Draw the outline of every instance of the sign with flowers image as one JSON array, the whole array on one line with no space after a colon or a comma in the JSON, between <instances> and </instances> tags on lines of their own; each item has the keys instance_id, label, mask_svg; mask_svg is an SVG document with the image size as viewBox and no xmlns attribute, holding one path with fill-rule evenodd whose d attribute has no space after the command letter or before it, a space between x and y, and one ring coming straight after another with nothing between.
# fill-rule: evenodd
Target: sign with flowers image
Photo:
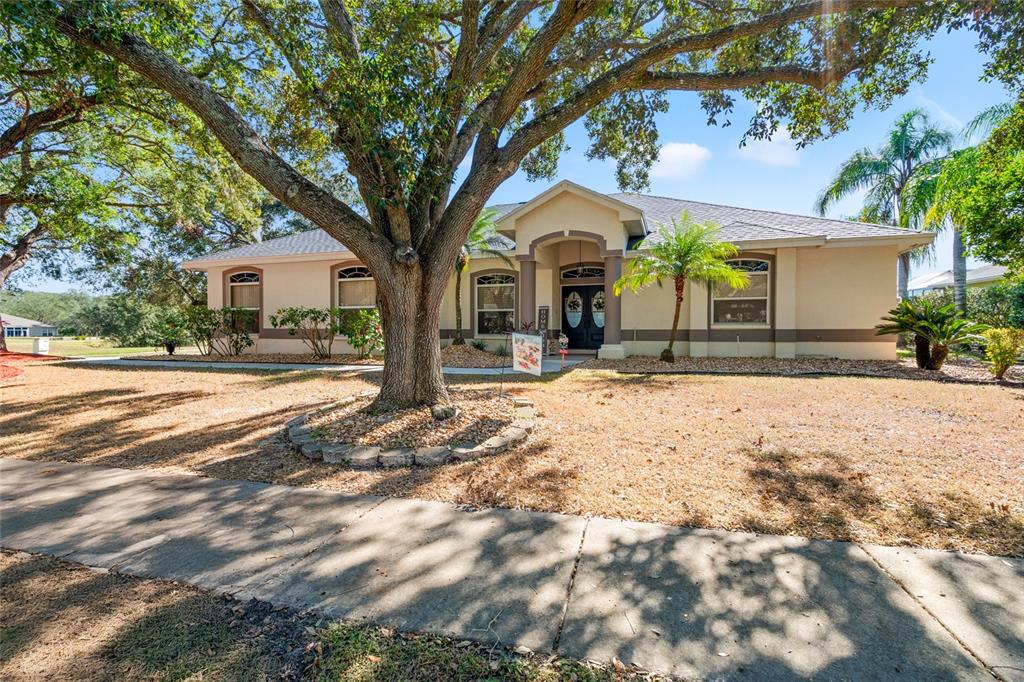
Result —
<instances>
[{"instance_id":1,"label":"sign with flowers image","mask_svg":"<svg viewBox=\"0 0 1024 682\"><path fill-rule=\"evenodd\" d=\"M542 349L543 337L536 335L512 333L513 370L540 376L542 371L541 367L542 359Z\"/></svg>"}]
</instances>

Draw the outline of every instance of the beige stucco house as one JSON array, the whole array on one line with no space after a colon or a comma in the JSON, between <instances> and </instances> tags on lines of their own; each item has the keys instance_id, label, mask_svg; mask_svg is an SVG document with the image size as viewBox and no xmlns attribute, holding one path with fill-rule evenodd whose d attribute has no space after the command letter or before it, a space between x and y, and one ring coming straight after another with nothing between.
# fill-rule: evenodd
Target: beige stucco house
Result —
<instances>
[{"instance_id":1,"label":"beige stucco house","mask_svg":"<svg viewBox=\"0 0 1024 682\"><path fill-rule=\"evenodd\" d=\"M736 264L751 273L751 287L741 291L709 289L689 284L677 336L676 355L781 357L816 356L886 360L896 356L894 337L876 337L873 327L896 302L896 262L898 253L930 243L934 235L877 225L748 209L636 194L602 194L563 180L527 202L497 206L500 242L514 266L492 257L474 257L463 282L464 336L494 345L504 343L503 331L526 322L568 336L570 349L610 358L658 354L667 341L674 307L671 285L615 296L612 287L626 263L643 249L643 240L685 212L700 221L714 221L721 227L721 237L742 249ZM219 252L184 264L185 268L207 272L209 305L258 308L255 353L305 352L301 341L270 325L269 317L284 306L373 306L375 295L371 273L347 249L320 229ZM455 322L454 273L442 313L442 342L452 337ZM337 344L335 353L351 352L344 344Z\"/></svg>"}]
</instances>

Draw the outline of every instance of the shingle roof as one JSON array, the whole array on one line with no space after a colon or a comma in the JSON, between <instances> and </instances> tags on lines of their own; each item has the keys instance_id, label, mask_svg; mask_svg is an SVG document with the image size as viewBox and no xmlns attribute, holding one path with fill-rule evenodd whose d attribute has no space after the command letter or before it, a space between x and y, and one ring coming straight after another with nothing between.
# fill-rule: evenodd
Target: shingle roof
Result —
<instances>
[{"instance_id":1,"label":"shingle roof","mask_svg":"<svg viewBox=\"0 0 1024 682\"><path fill-rule=\"evenodd\" d=\"M47 327L51 327L55 326L46 323L17 316L8 313L0 312L0 317L2 319L4 326L19 327L29 327L34 326Z\"/></svg>"},{"instance_id":2,"label":"shingle roof","mask_svg":"<svg viewBox=\"0 0 1024 682\"><path fill-rule=\"evenodd\" d=\"M721 229L721 238L728 241L739 242L813 238L849 238L907 236L908 231L888 226L720 205L688 200L631 193L617 193L605 195L642 211L649 230L654 233L661 225L669 225L685 211L698 221L714 221ZM321 229L308 231L209 254L194 262L263 258L313 254L343 254L349 252L344 246ZM496 218L501 218L528 202L495 204L489 207L497 212ZM512 250L515 246L511 239L500 235L493 240L494 248ZM648 237L648 242L657 237Z\"/></svg>"},{"instance_id":3,"label":"shingle roof","mask_svg":"<svg viewBox=\"0 0 1024 682\"><path fill-rule=\"evenodd\" d=\"M669 225L685 211L694 219L702 222L712 221L718 224L722 231L721 237L728 241L759 240L810 237L844 238L898 236L906 236L908 231L893 227L810 216L713 204L688 200L628 193L617 193L609 196L637 208L643 212L652 231L661 225Z\"/></svg>"}]
</instances>

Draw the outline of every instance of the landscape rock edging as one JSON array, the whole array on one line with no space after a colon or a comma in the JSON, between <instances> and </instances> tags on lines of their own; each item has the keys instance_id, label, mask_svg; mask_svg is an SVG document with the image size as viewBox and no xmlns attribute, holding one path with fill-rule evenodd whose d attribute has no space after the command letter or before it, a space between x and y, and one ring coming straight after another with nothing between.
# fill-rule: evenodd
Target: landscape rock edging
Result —
<instances>
[{"instance_id":1,"label":"landscape rock edging","mask_svg":"<svg viewBox=\"0 0 1024 682\"><path fill-rule=\"evenodd\" d=\"M291 448L308 458L360 470L417 466L438 466L445 463L467 461L504 452L510 448L525 441L534 428L536 410L531 400L518 397L512 398L517 418L500 433L480 443L455 445L384 448L353 443L343 443L318 440L308 422L310 418L350 404L375 393L371 391L351 396L290 419L285 425L284 435Z\"/></svg>"}]
</instances>

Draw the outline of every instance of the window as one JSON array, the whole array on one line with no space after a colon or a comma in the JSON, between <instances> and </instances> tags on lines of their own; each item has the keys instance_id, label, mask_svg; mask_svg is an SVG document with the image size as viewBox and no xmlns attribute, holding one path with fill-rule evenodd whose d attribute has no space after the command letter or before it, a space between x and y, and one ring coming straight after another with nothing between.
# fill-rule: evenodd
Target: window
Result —
<instances>
[{"instance_id":1,"label":"window","mask_svg":"<svg viewBox=\"0 0 1024 682\"><path fill-rule=\"evenodd\" d=\"M376 288L370 271L364 266L353 266L339 269L337 273L337 307L344 308L374 308L376 304Z\"/></svg>"},{"instance_id":2,"label":"window","mask_svg":"<svg viewBox=\"0 0 1024 682\"><path fill-rule=\"evenodd\" d=\"M260 328L261 304L261 275L256 272L247 271L231 274L228 279L228 298L229 306L233 308L239 308L253 311L253 315L248 321L247 332L259 334Z\"/></svg>"},{"instance_id":3,"label":"window","mask_svg":"<svg viewBox=\"0 0 1024 682\"><path fill-rule=\"evenodd\" d=\"M12 337L27 337L29 332L28 328L24 327L13 327L5 326L4 329L5 336Z\"/></svg>"},{"instance_id":4,"label":"window","mask_svg":"<svg viewBox=\"0 0 1024 682\"><path fill-rule=\"evenodd\" d=\"M750 283L746 289L735 289L727 285L716 285L713 294L713 322L717 324L738 325L767 325L769 321L769 273L769 261L750 259L729 260L730 266L747 273Z\"/></svg>"},{"instance_id":5,"label":"window","mask_svg":"<svg viewBox=\"0 0 1024 682\"><path fill-rule=\"evenodd\" d=\"M515 276L510 274L486 274L475 277L476 312L476 334L504 334L514 329L515 311Z\"/></svg>"},{"instance_id":6,"label":"window","mask_svg":"<svg viewBox=\"0 0 1024 682\"><path fill-rule=\"evenodd\" d=\"M577 279L598 278L603 279L605 276L605 268L602 266L578 266L563 270L561 276L562 280L569 279Z\"/></svg>"}]
</instances>

